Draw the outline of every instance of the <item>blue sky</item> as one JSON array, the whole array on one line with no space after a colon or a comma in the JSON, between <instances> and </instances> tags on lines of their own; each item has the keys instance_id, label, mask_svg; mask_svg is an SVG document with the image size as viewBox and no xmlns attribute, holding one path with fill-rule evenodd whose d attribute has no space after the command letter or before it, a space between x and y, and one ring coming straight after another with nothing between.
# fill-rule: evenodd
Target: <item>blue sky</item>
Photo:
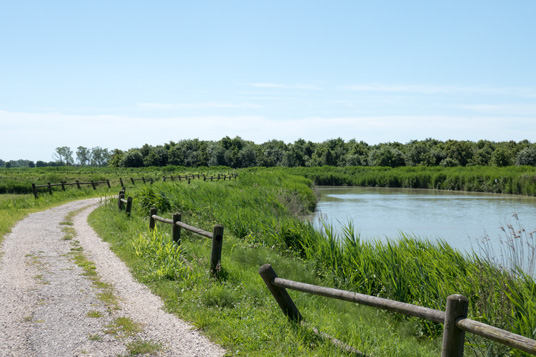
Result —
<instances>
[{"instance_id":1,"label":"blue sky","mask_svg":"<svg viewBox=\"0 0 536 357\"><path fill-rule=\"evenodd\" d=\"M534 139L536 135L536 1L290 1L19 1L0 1L0 159L52 160L55 147L63 145L128 149L148 143L154 145L186 139L218 140L225 136L237 136L260 143L273 139L291 142L301 138L318 142L333 138L362 140L371 144L429 138L467 140L486 139L496 141Z\"/></svg>"}]
</instances>

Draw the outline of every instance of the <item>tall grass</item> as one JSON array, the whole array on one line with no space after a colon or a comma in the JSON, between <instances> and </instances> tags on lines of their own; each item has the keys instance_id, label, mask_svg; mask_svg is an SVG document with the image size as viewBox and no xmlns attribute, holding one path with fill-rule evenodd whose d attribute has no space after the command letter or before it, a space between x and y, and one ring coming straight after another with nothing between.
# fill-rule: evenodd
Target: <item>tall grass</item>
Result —
<instances>
[{"instance_id":1,"label":"tall grass","mask_svg":"<svg viewBox=\"0 0 536 357\"><path fill-rule=\"evenodd\" d=\"M531 308L536 304L535 289L532 278L505 269L491 261L475 254L464 254L452 248L445 241L437 243L402 234L396 239L385 241L362 241L350 223L340 237L331 228L325 224L323 232L316 231L308 221L296 218L296 213L304 214L314 206L314 196L310 181L286 173L282 170L248 170L240 172L240 180L220 185L201 184L195 185L155 185L138 190L136 200L146 212L151 205L155 205L164 212L180 211L197 220L222 223L233 235L252 245L276 248L283 253L307 261L315 275L323 279L324 284L336 287L437 309L444 310L447 296L456 293L462 294L470 299L470 318L534 338L534 325ZM503 354L505 349L488 341L472 337L467 346L477 354ZM440 326L422 321L414 326L417 333L423 336L438 336L441 332Z\"/></svg>"},{"instance_id":2,"label":"tall grass","mask_svg":"<svg viewBox=\"0 0 536 357\"><path fill-rule=\"evenodd\" d=\"M518 194L536 196L536 168L531 166L490 167L486 166L470 166L468 167L399 167L395 168L379 167L324 167L298 168L288 169L293 173L302 175L309 178L319 185L350 186L366 186L437 189L465 191Z\"/></svg>"}]
</instances>

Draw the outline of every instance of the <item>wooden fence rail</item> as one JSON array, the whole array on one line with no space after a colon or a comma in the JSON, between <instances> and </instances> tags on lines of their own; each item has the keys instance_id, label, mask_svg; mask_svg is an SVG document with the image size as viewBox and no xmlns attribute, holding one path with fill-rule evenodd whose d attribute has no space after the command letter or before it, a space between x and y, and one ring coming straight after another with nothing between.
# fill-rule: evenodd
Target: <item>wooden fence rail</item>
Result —
<instances>
[{"instance_id":1,"label":"wooden fence rail","mask_svg":"<svg viewBox=\"0 0 536 357\"><path fill-rule=\"evenodd\" d=\"M259 273L285 315L292 321L301 322L303 318L286 290L290 289L316 295L347 301L379 308L444 324L442 347L442 357L454 357L463 356L465 333L466 331L536 356L536 341L523 336L519 335L467 318L468 304L468 299L459 294L451 295L447 298L446 311L437 310L377 297L284 279L279 278L270 264L265 264L259 268Z\"/></svg>"},{"instance_id":2,"label":"wooden fence rail","mask_svg":"<svg viewBox=\"0 0 536 357\"><path fill-rule=\"evenodd\" d=\"M175 242L180 245L181 239L181 228L206 237L212 239L212 244L210 264L210 270L211 274L217 276L221 270L221 258L223 243L223 233L224 227L220 225L214 225L212 233L182 222L180 213L176 213L172 215L172 220L157 216L157 210L154 206L150 211L149 229L154 230L156 225L156 221L172 225L172 237Z\"/></svg>"}]
</instances>

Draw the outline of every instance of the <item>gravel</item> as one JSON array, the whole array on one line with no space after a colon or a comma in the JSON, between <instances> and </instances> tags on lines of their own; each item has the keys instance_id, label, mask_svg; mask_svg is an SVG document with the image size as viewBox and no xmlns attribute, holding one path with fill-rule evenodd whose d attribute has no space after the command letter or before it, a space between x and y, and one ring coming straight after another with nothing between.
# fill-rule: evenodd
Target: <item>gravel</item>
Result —
<instances>
[{"instance_id":1,"label":"gravel","mask_svg":"<svg viewBox=\"0 0 536 357\"><path fill-rule=\"evenodd\" d=\"M161 356L222 356L226 351L211 342L188 324L163 310L163 302L144 286L135 281L126 266L110 250L108 244L102 241L87 223L87 215L100 204L100 198L72 202L46 211L32 214L18 223L4 239L0 249L0 356L107 356L128 355L136 345L160 346L155 353ZM111 305L98 295L108 291L96 285L83 268L75 263L72 252L82 252L88 260L94 263L100 282L111 284L113 293L119 299L116 306ZM129 321L140 327L139 331L117 328L117 321ZM78 211L72 221L74 225L61 225L68 212ZM64 231L66 227L76 230L76 236L69 240Z\"/></svg>"}]
</instances>

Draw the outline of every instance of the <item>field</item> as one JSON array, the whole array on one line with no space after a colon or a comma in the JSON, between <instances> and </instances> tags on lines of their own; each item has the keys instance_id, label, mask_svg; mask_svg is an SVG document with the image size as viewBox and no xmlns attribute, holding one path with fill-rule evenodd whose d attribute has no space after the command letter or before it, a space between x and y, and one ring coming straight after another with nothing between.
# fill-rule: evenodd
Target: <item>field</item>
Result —
<instances>
[{"instance_id":1,"label":"field","mask_svg":"<svg viewBox=\"0 0 536 357\"><path fill-rule=\"evenodd\" d=\"M126 193L134 198L134 210L130 218L117 209L117 201L113 199L92 214L91 223L103 238L111 242L114 250L131 268L138 279L164 298L168 309L189 320L234 354L344 354L335 345L313 333L313 326L368 354L385 355L437 355L442 326L413 319L408 319L367 308L297 293L291 294L309 327L290 324L278 308L258 275L258 266L270 262L278 274L285 278L369 294L443 310L447 295L461 293L470 299L470 317L532 338L536 327L536 288L533 279L518 273L499 270L485 258L463 255L444 244L434 244L411 237L383 244L362 242L349 225L343 237L336 237L328 226L323 234L315 231L304 218L314 207L316 199L311 181L305 177L329 173L327 168L306 169L252 169L238 170L238 180L214 182L194 181L189 185L184 182L170 182L128 187ZM207 239L184 234L180 248L170 241L171 228L159 224L155 232L148 232L148 209L153 206L157 207L160 216L169 218L173 212L181 212L183 221L210 231L214 223L225 226L222 273L219 279L211 278L207 271L211 245ZM507 353L500 346L469 336L465 351L478 355ZM30 204L34 197L21 197L21 213L40 208ZM52 195L45 194L38 201L55 197L59 200L75 198L59 196L78 191L74 189ZM13 212L9 205L14 196L0 201L5 211ZM352 170L345 180L351 180L356 172ZM528 175L526 170L517 172L518 176ZM113 194L119 190L117 186L109 190ZM333 170L342 179L345 175ZM467 176L479 177L473 172Z\"/></svg>"}]
</instances>

